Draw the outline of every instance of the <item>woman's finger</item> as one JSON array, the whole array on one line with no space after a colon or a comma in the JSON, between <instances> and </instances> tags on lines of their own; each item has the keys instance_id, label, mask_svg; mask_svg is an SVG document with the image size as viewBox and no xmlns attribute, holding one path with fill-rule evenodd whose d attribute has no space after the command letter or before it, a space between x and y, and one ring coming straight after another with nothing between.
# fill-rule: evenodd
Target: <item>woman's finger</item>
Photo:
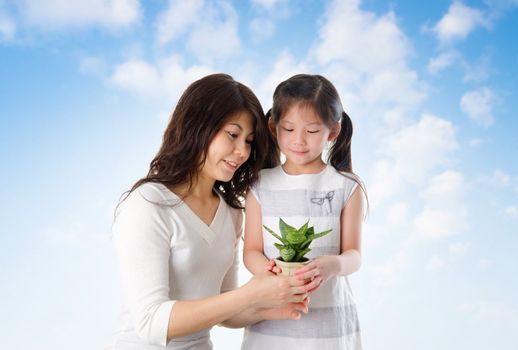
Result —
<instances>
[{"instance_id":1,"label":"woman's finger","mask_svg":"<svg viewBox=\"0 0 518 350\"><path fill-rule=\"evenodd\" d=\"M316 267L316 264L313 262L311 262L306 265L300 268L295 271L295 275L298 275L306 272Z\"/></svg>"}]
</instances>

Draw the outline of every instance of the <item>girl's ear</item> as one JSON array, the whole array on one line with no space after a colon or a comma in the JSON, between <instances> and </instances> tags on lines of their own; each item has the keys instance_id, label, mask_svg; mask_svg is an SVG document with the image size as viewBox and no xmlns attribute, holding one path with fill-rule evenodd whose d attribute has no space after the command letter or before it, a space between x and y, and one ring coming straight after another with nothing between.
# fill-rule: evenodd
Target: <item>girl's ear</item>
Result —
<instances>
[{"instance_id":1,"label":"girl's ear","mask_svg":"<svg viewBox=\"0 0 518 350\"><path fill-rule=\"evenodd\" d=\"M336 140L336 139L340 133L341 129L341 124L338 122L336 122L335 125L331 131L328 138L328 141L332 141Z\"/></svg>"},{"instance_id":2,"label":"girl's ear","mask_svg":"<svg viewBox=\"0 0 518 350\"><path fill-rule=\"evenodd\" d=\"M276 137L277 137L276 132L276 127L273 122L272 118L271 116L268 120L268 126L271 133Z\"/></svg>"}]
</instances>

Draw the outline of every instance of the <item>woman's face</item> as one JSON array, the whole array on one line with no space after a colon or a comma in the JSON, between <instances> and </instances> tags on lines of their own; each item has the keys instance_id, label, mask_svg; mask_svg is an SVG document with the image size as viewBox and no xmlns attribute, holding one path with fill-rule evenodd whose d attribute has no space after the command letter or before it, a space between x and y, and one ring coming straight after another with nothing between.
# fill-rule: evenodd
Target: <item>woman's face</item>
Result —
<instances>
[{"instance_id":1,"label":"woman's face","mask_svg":"<svg viewBox=\"0 0 518 350\"><path fill-rule=\"evenodd\" d=\"M231 116L213 138L209 145L205 162L201 170L200 175L208 179L226 182L231 180L235 172L249 157L254 136L253 120L251 115L246 111L241 111Z\"/></svg>"}]
</instances>

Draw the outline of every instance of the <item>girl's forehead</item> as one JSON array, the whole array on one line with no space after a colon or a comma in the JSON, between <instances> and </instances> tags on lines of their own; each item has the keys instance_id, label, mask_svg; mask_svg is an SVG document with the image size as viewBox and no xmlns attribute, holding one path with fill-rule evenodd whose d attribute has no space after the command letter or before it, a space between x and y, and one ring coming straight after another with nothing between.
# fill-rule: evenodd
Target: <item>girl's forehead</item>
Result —
<instances>
[{"instance_id":1,"label":"girl's forehead","mask_svg":"<svg viewBox=\"0 0 518 350\"><path fill-rule=\"evenodd\" d=\"M318 114L312 106L308 104L304 103L293 103L280 118L281 122L293 123L318 124L322 124L322 120Z\"/></svg>"}]
</instances>

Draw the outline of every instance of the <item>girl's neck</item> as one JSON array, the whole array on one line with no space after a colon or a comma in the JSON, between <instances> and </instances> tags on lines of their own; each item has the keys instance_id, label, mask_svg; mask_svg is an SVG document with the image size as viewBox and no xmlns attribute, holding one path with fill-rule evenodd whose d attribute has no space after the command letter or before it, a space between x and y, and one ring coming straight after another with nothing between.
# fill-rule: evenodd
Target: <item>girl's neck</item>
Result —
<instances>
[{"instance_id":1,"label":"girl's neck","mask_svg":"<svg viewBox=\"0 0 518 350\"><path fill-rule=\"evenodd\" d=\"M288 158L282 166L284 172L290 175L313 174L317 174L323 171L326 167L326 163L319 158L311 162L306 164L298 165L300 164L295 164L290 162Z\"/></svg>"}]
</instances>

